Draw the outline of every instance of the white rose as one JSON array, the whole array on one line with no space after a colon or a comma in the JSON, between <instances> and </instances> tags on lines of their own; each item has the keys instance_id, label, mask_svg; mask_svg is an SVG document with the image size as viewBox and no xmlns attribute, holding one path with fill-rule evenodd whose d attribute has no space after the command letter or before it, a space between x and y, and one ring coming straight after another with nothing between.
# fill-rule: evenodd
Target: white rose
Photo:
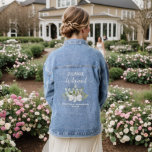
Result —
<instances>
[{"instance_id":1,"label":"white rose","mask_svg":"<svg viewBox=\"0 0 152 152\"><path fill-rule=\"evenodd\" d=\"M0 106L2 106L4 102L2 99L0 102Z\"/></svg>"},{"instance_id":2,"label":"white rose","mask_svg":"<svg viewBox=\"0 0 152 152\"><path fill-rule=\"evenodd\" d=\"M3 141L1 141L2 146L5 142Z\"/></svg>"},{"instance_id":3,"label":"white rose","mask_svg":"<svg viewBox=\"0 0 152 152\"><path fill-rule=\"evenodd\" d=\"M5 123L5 121L1 120L0 120L0 125L4 125Z\"/></svg>"},{"instance_id":4,"label":"white rose","mask_svg":"<svg viewBox=\"0 0 152 152\"><path fill-rule=\"evenodd\" d=\"M25 129L27 130L26 131L28 132L32 129L29 127Z\"/></svg>"},{"instance_id":5,"label":"white rose","mask_svg":"<svg viewBox=\"0 0 152 152\"><path fill-rule=\"evenodd\" d=\"M10 143L14 148L16 146L15 142L11 140Z\"/></svg>"},{"instance_id":6,"label":"white rose","mask_svg":"<svg viewBox=\"0 0 152 152\"><path fill-rule=\"evenodd\" d=\"M41 133L39 136L39 139L43 139L44 137Z\"/></svg>"},{"instance_id":7,"label":"white rose","mask_svg":"<svg viewBox=\"0 0 152 152\"><path fill-rule=\"evenodd\" d=\"M135 138L136 141L140 141L142 137L141 135L137 135Z\"/></svg>"},{"instance_id":8,"label":"white rose","mask_svg":"<svg viewBox=\"0 0 152 152\"><path fill-rule=\"evenodd\" d=\"M39 112L35 112L35 115L39 115L40 113Z\"/></svg>"},{"instance_id":9,"label":"white rose","mask_svg":"<svg viewBox=\"0 0 152 152\"><path fill-rule=\"evenodd\" d=\"M149 127L151 124L151 122L148 122Z\"/></svg>"},{"instance_id":10,"label":"white rose","mask_svg":"<svg viewBox=\"0 0 152 152\"><path fill-rule=\"evenodd\" d=\"M134 131L134 127L130 127L130 131L134 132L132 131Z\"/></svg>"},{"instance_id":11,"label":"white rose","mask_svg":"<svg viewBox=\"0 0 152 152\"><path fill-rule=\"evenodd\" d=\"M119 135L123 135L123 132L119 132Z\"/></svg>"},{"instance_id":12,"label":"white rose","mask_svg":"<svg viewBox=\"0 0 152 152\"><path fill-rule=\"evenodd\" d=\"M144 127L147 127L148 124L146 123L144 123Z\"/></svg>"},{"instance_id":13,"label":"white rose","mask_svg":"<svg viewBox=\"0 0 152 152\"><path fill-rule=\"evenodd\" d=\"M115 121L112 120L111 122L110 120L110 124L111 126L115 125Z\"/></svg>"},{"instance_id":14,"label":"white rose","mask_svg":"<svg viewBox=\"0 0 152 152\"><path fill-rule=\"evenodd\" d=\"M114 130L113 128L108 128L108 130L111 134Z\"/></svg>"},{"instance_id":15,"label":"white rose","mask_svg":"<svg viewBox=\"0 0 152 152\"><path fill-rule=\"evenodd\" d=\"M26 127L24 126L22 126L22 130L25 131L26 129Z\"/></svg>"},{"instance_id":16,"label":"white rose","mask_svg":"<svg viewBox=\"0 0 152 152\"><path fill-rule=\"evenodd\" d=\"M77 101L82 101L82 95L79 95L75 98L77 98Z\"/></svg>"},{"instance_id":17,"label":"white rose","mask_svg":"<svg viewBox=\"0 0 152 152\"><path fill-rule=\"evenodd\" d=\"M123 130L126 135L129 131L129 130L130 129L126 128Z\"/></svg>"},{"instance_id":18,"label":"white rose","mask_svg":"<svg viewBox=\"0 0 152 152\"><path fill-rule=\"evenodd\" d=\"M8 133L7 135L7 139L10 140L11 138L11 137Z\"/></svg>"},{"instance_id":19,"label":"white rose","mask_svg":"<svg viewBox=\"0 0 152 152\"><path fill-rule=\"evenodd\" d=\"M72 101L74 98L72 95L68 95L69 101Z\"/></svg>"},{"instance_id":20,"label":"white rose","mask_svg":"<svg viewBox=\"0 0 152 152\"><path fill-rule=\"evenodd\" d=\"M124 135L122 139L123 140L126 142L130 140L130 137L126 135Z\"/></svg>"},{"instance_id":21,"label":"white rose","mask_svg":"<svg viewBox=\"0 0 152 152\"><path fill-rule=\"evenodd\" d=\"M116 134L117 138L121 138L121 137L117 132Z\"/></svg>"},{"instance_id":22,"label":"white rose","mask_svg":"<svg viewBox=\"0 0 152 152\"><path fill-rule=\"evenodd\" d=\"M9 130L11 126L11 124L10 123L6 123L5 126L6 130Z\"/></svg>"}]
</instances>

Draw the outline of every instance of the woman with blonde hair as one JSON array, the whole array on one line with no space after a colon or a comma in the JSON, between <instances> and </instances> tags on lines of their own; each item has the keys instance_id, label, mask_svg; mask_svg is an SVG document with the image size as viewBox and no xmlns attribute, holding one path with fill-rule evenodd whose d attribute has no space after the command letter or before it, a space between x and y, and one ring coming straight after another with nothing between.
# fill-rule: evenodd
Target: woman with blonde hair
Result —
<instances>
[{"instance_id":1,"label":"woman with blonde hair","mask_svg":"<svg viewBox=\"0 0 152 152\"><path fill-rule=\"evenodd\" d=\"M51 123L49 127L49 139L43 149L43 152L102 152L102 143L101 136L102 126L100 120L100 112L103 105L107 97L108 86L109 80L109 75L107 65L103 57L99 51L93 48L89 47L86 41L90 30L89 19L89 15L84 9L77 7L73 6L66 9L63 15L61 28L60 29L61 34L67 39L64 42L63 46L57 49L50 54L45 62L43 69L44 87L44 93L46 100L51 108L52 112L51 119Z\"/></svg>"}]
</instances>

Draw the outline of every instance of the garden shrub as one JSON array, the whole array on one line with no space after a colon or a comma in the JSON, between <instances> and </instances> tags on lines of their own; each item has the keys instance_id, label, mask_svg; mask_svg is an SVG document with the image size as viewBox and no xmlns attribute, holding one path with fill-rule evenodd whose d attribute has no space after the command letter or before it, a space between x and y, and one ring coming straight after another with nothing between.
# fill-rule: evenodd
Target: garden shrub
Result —
<instances>
[{"instance_id":1,"label":"garden shrub","mask_svg":"<svg viewBox=\"0 0 152 152\"><path fill-rule=\"evenodd\" d=\"M27 96L17 96L14 94L10 94L12 95L8 98L4 98L1 102L1 107L0 116L5 118L1 120L0 127L1 128L0 133L0 140L2 140L7 141L4 139L6 139L5 135L9 136L9 141L4 144L0 141L0 146L2 150L5 148L8 150L9 148L16 148L14 152L17 152L17 149L15 143L10 140L12 136L14 140L15 139L19 139L24 133L28 132L33 136L38 136L40 140L46 141L47 139L47 135L49 128L51 112L48 104L45 100L44 97L41 97L38 92L33 91L32 93ZM10 145L11 142L12 147Z\"/></svg>"},{"instance_id":2,"label":"garden shrub","mask_svg":"<svg viewBox=\"0 0 152 152\"><path fill-rule=\"evenodd\" d=\"M22 49L21 51L22 53L27 55L28 59L32 59L33 57L33 55L30 49L31 48L25 48L27 49Z\"/></svg>"},{"instance_id":3,"label":"garden shrub","mask_svg":"<svg viewBox=\"0 0 152 152\"><path fill-rule=\"evenodd\" d=\"M128 81L128 82L140 84L151 84L152 82L152 68L144 69L137 68L139 69L128 68L125 72L124 70L123 76L124 80Z\"/></svg>"},{"instance_id":4,"label":"garden shrub","mask_svg":"<svg viewBox=\"0 0 152 152\"><path fill-rule=\"evenodd\" d=\"M49 42L47 41L45 41L43 42L40 43L46 48L47 47L49 47Z\"/></svg>"},{"instance_id":5,"label":"garden shrub","mask_svg":"<svg viewBox=\"0 0 152 152\"><path fill-rule=\"evenodd\" d=\"M24 95L24 90L19 87L15 82L14 84L10 85L9 88L9 94L14 94L18 96L23 95Z\"/></svg>"},{"instance_id":6,"label":"garden shrub","mask_svg":"<svg viewBox=\"0 0 152 152\"><path fill-rule=\"evenodd\" d=\"M121 40L117 42L116 45L126 45L128 42L125 40Z\"/></svg>"},{"instance_id":7,"label":"garden shrub","mask_svg":"<svg viewBox=\"0 0 152 152\"><path fill-rule=\"evenodd\" d=\"M10 88L10 86L6 84L5 85L3 81L1 85L0 83L0 98L8 94L10 94L9 86Z\"/></svg>"},{"instance_id":8,"label":"garden shrub","mask_svg":"<svg viewBox=\"0 0 152 152\"><path fill-rule=\"evenodd\" d=\"M0 70L0 81L2 78L2 72Z\"/></svg>"},{"instance_id":9,"label":"garden shrub","mask_svg":"<svg viewBox=\"0 0 152 152\"><path fill-rule=\"evenodd\" d=\"M36 73L36 81L43 81L43 65L38 65Z\"/></svg>"},{"instance_id":10,"label":"garden shrub","mask_svg":"<svg viewBox=\"0 0 152 152\"><path fill-rule=\"evenodd\" d=\"M144 93L144 99L150 101L152 104L152 89L150 89L150 90Z\"/></svg>"},{"instance_id":11,"label":"garden shrub","mask_svg":"<svg viewBox=\"0 0 152 152\"><path fill-rule=\"evenodd\" d=\"M14 76L18 79L35 79L35 74L36 76L37 67L36 69L37 65L35 64L31 64L31 62L21 63L18 62L15 66L14 64L14 68L13 72Z\"/></svg>"},{"instance_id":12,"label":"garden shrub","mask_svg":"<svg viewBox=\"0 0 152 152\"><path fill-rule=\"evenodd\" d=\"M127 102L119 101L118 103L114 103L110 105L110 107L106 113L105 119L106 121L104 125L105 131L108 137L109 135L111 142L115 145L119 142L124 143L128 143L138 145L142 144L146 146L147 148L150 143L150 142L152 135L152 122L151 124L152 118L152 105L148 104L139 104L131 102Z\"/></svg>"},{"instance_id":13,"label":"garden shrub","mask_svg":"<svg viewBox=\"0 0 152 152\"><path fill-rule=\"evenodd\" d=\"M111 54L109 57L108 55L106 59L110 67L119 67L123 69L132 68L147 68L152 67L152 56L148 56L139 54L131 55L121 55Z\"/></svg>"},{"instance_id":14,"label":"garden shrub","mask_svg":"<svg viewBox=\"0 0 152 152\"><path fill-rule=\"evenodd\" d=\"M118 68L114 67L109 70L109 75L112 81L115 80L120 79L123 74L123 70L120 68Z\"/></svg>"},{"instance_id":15,"label":"garden shrub","mask_svg":"<svg viewBox=\"0 0 152 152\"><path fill-rule=\"evenodd\" d=\"M0 136L0 152L21 152L21 150L19 150L16 146L15 142L13 141L11 136L8 134L2 133Z\"/></svg>"},{"instance_id":16,"label":"garden shrub","mask_svg":"<svg viewBox=\"0 0 152 152\"><path fill-rule=\"evenodd\" d=\"M35 44L31 46L30 49L33 55L33 57L40 57L41 56L43 51L44 51L44 46L40 44Z\"/></svg>"},{"instance_id":17,"label":"garden shrub","mask_svg":"<svg viewBox=\"0 0 152 152\"><path fill-rule=\"evenodd\" d=\"M129 41L131 42L127 42L133 47L131 48L135 51L138 51L140 49L140 45L139 45L138 41Z\"/></svg>"},{"instance_id":18,"label":"garden shrub","mask_svg":"<svg viewBox=\"0 0 152 152\"><path fill-rule=\"evenodd\" d=\"M0 42L5 42L5 41L10 39L14 39L21 43L35 42L41 42L44 40L42 38L28 37L0 37Z\"/></svg>"},{"instance_id":19,"label":"garden shrub","mask_svg":"<svg viewBox=\"0 0 152 152\"><path fill-rule=\"evenodd\" d=\"M110 105L116 102L121 101L127 101L132 99L132 93L129 89L121 88L123 87L114 86L110 86L108 94L108 97L103 107L103 109L107 111L110 107Z\"/></svg>"},{"instance_id":20,"label":"garden shrub","mask_svg":"<svg viewBox=\"0 0 152 152\"><path fill-rule=\"evenodd\" d=\"M121 40L123 40L127 41L127 37L125 33L124 33L122 34L121 35Z\"/></svg>"},{"instance_id":21,"label":"garden shrub","mask_svg":"<svg viewBox=\"0 0 152 152\"><path fill-rule=\"evenodd\" d=\"M63 40L58 40L54 39L50 41L50 46L49 44L50 48L54 48L57 43L62 43L63 45Z\"/></svg>"},{"instance_id":22,"label":"garden shrub","mask_svg":"<svg viewBox=\"0 0 152 152\"><path fill-rule=\"evenodd\" d=\"M88 42L89 47L90 46L94 45L93 44L93 43L90 39Z\"/></svg>"},{"instance_id":23,"label":"garden shrub","mask_svg":"<svg viewBox=\"0 0 152 152\"><path fill-rule=\"evenodd\" d=\"M115 41L105 41L104 44L106 50L110 50L110 46L115 45Z\"/></svg>"}]
</instances>

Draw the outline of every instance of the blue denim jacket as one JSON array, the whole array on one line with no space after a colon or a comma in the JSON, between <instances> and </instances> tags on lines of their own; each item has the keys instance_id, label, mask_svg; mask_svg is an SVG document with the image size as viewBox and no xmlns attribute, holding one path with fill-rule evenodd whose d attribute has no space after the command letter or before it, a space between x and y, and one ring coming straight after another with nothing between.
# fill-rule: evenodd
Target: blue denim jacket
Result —
<instances>
[{"instance_id":1,"label":"blue denim jacket","mask_svg":"<svg viewBox=\"0 0 152 152\"><path fill-rule=\"evenodd\" d=\"M104 58L100 52L100 51L90 47L85 40L81 39L69 39L65 41L63 46L57 49L50 54L44 64L43 70L44 86L44 93L46 100L50 106L52 111L51 122L49 128L49 132L53 135L59 137L85 137L98 135L102 130L100 119L100 112L103 105L107 97L108 88L109 80L109 75L107 65Z\"/></svg>"}]
</instances>

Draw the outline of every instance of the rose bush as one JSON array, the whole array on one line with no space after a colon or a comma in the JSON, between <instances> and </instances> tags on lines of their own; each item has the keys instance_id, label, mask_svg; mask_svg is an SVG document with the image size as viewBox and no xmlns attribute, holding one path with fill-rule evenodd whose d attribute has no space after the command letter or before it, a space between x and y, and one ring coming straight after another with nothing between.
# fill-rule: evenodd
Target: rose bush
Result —
<instances>
[{"instance_id":1,"label":"rose bush","mask_svg":"<svg viewBox=\"0 0 152 152\"><path fill-rule=\"evenodd\" d=\"M121 88L123 87L114 86L111 85L109 88L108 97L103 107L105 109L103 110L108 110L110 107L110 105L116 102L121 101L127 101L131 99L132 99L132 93L129 89Z\"/></svg>"},{"instance_id":2,"label":"rose bush","mask_svg":"<svg viewBox=\"0 0 152 152\"><path fill-rule=\"evenodd\" d=\"M109 56L106 59L110 67L119 67L123 69L132 68L147 68L152 67L152 56L147 56L138 54L132 55L119 55L113 54Z\"/></svg>"},{"instance_id":3,"label":"rose bush","mask_svg":"<svg viewBox=\"0 0 152 152\"><path fill-rule=\"evenodd\" d=\"M32 92L29 96L21 97L22 96L17 96L13 94L8 98L6 97L1 100L0 101L0 134L7 134L11 135L13 139L18 138L20 138L24 133L25 132L30 132L31 135L37 136L41 139L45 141L47 140L46 134L47 134L49 127L50 121L50 117L51 113L48 104L43 97L39 97L41 96L36 92ZM0 142L0 147L2 147L1 144Z\"/></svg>"},{"instance_id":4,"label":"rose bush","mask_svg":"<svg viewBox=\"0 0 152 152\"><path fill-rule=\"evenodd\" d=\"M138 104L136 103L119 101L118 103L114 103L110 105L110 107L106 113L105 118L106 122L105 120L104 128L107 136L110 137L111 142L115 145L117 144L117 142L125 143L127 142L131 144L137 144L135 145L143 144L147 147L150 142L152 138L152 105L148 104L150 103L146 101L146 103L144 104Z\"/></svg>"},{"instance_id":5,"label":"rose bush","mask_svg":"<svg viewBox=\"0 0 152 152\"><path fill-rule=\"evenodd\" d=\"M122 78L127 81L129 82L141 84L148 84L152 83L152 68L144 69L135 69L129 68L125 71L124 72Z\"/></svg>"}]
</instances>

